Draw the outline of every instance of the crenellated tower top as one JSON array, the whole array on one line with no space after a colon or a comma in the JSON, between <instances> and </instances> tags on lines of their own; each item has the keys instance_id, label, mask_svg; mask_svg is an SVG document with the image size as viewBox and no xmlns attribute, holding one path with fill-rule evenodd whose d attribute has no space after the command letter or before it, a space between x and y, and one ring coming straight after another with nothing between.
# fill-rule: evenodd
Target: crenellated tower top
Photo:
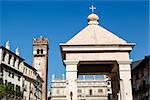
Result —
<instances>
[{"instance_id":1,"label":"crenellated tower top","mask_svg":"<svg viewBox=\"0 0 150 100\"><path fill-rule=\"evenodd\" d=\"M41 34L40 38L36 39L37 38L33 38L33 44L46 44L47 46L48 42L48 39L43 37Z\"/></svg>"}]
</instances>

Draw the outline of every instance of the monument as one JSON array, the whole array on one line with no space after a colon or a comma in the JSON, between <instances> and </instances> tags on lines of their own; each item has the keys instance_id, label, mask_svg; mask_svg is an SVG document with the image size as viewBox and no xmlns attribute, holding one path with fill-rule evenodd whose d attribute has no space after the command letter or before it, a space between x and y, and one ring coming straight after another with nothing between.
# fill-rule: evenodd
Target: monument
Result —
<instances>
[{"instance_id":1,"label":"monument","mask_svg":"<svg viewBox=\"0 0 150 100\"><path fill-rule=\"evenodd\" d=\"M112 88L112 92L113 100L116 100L117 98L121 100L133 100L132 96L131 77L131 70L130 65L132 61L129 56L129 54L132 50L135 44L133 43L129 43L115 35L99 25L99 17L95 14L94 13L94 9L96 9L93 5L91 8L93 13L88 16L88 26L86 27L82 30L65 44L60 44L62 59L66 69L66 73L67 87L66 85L67 91L66 95L67 99L65 100L77 100L77 81L78 75L106 75L111 78Z\"/></svg>"}]
</instances>

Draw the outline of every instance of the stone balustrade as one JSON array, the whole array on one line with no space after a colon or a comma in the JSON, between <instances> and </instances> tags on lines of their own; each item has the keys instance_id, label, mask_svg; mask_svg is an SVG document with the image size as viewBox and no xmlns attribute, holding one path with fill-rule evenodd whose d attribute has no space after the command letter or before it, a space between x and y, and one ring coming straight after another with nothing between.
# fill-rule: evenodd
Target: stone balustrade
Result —
<instances>
[{"instance_id":1,"label":"stone balustrade","mask_svg":"<svg viewBox=\"0 0 150 100\"><path fill-rule=\"evenodd\" d=\"M3 48L1 54L2 52L1 56L2 54L2 58L1 61L2 59L1 63L3 63L10 67L14 69L16 69L16 70L21 72L21 62L23 62L23 59L16 55L12 52L8 51L7 49Z\"/></svg>"}]
</instances>

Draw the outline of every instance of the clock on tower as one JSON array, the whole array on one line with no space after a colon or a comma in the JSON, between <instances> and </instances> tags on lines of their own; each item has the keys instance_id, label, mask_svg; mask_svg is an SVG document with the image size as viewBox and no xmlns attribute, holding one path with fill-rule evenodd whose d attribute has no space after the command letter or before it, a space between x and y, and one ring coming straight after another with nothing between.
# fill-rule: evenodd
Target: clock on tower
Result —
<instances>
[{"instance_id":1,"label":"clock on tower","mask_svg":"<svg viewBox=\"0 0 150 100\"><path fill-rule=\"evenodd\" d=\"M42 100L47 100L47 87L48 71L48 40L47 38L43 38L41 35L40 38L36 39L34 37L33 44L33 66L36 70L37 68L37 71L43 80L44 81L42 85Z\"/></svg>"}]
</instances>

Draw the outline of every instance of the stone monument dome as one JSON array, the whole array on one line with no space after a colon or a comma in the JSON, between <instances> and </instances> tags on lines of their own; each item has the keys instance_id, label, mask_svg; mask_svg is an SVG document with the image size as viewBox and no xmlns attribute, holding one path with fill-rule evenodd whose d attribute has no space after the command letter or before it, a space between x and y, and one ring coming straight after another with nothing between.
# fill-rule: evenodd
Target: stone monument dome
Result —
<instances>
[{"instance_id":1,"label":"stone monument dome","mask_svg":"<svg viewBox=\"0 0 150 100\"><path fill-rule=\"evenodd\" d=\"M98 15L97 15L93 13L89 15L88 18L88 24L91 25L95 25L99 24L98 20L99 22L99 18Z\"/></svg>"}]
</instances>

